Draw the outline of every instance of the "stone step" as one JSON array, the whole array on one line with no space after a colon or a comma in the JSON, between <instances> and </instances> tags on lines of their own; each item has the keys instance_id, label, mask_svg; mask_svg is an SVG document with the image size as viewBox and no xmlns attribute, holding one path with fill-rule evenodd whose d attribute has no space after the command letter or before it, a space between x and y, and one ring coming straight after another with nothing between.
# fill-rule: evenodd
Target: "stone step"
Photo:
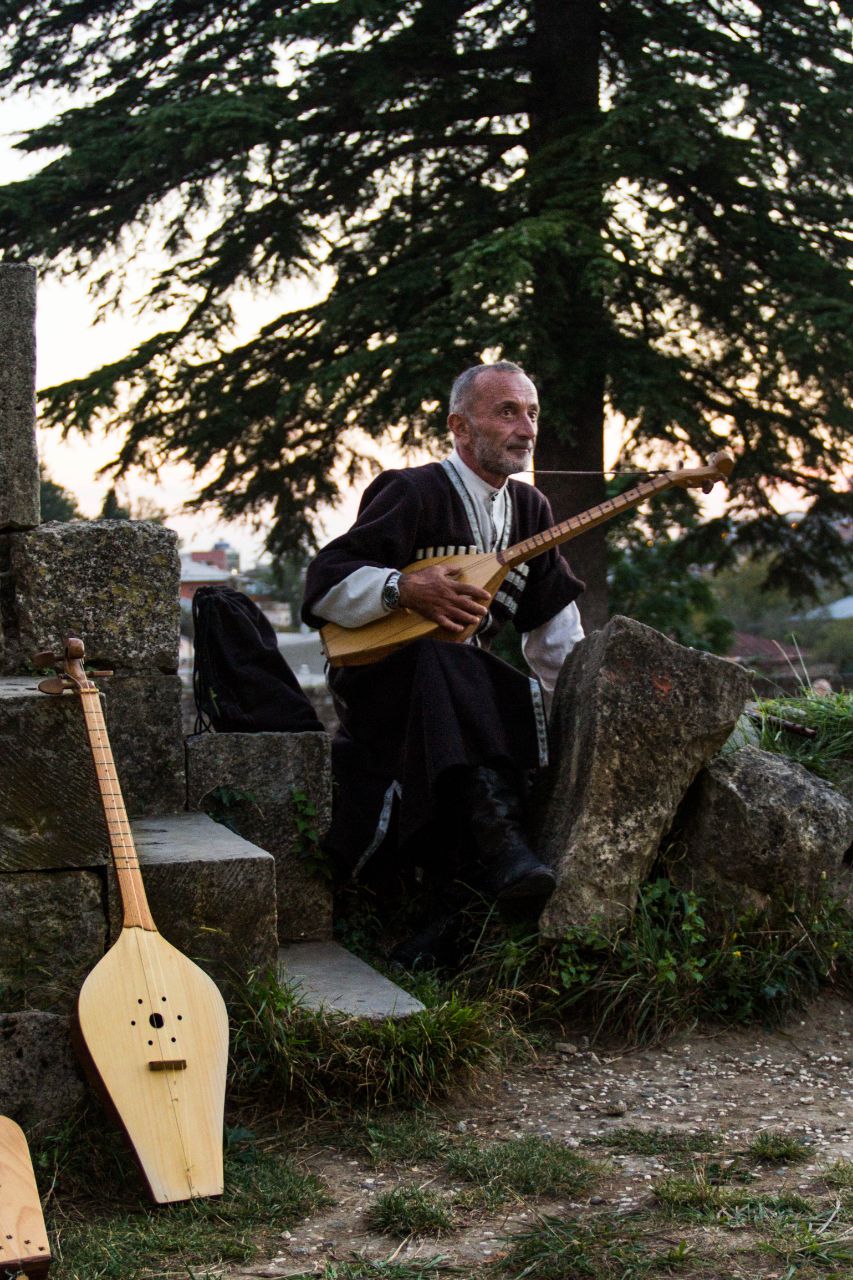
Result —
<instances>
[{"instance_id":1,"label":"stone step","mask_svg":"<svg viewBox=\"0 0 853 1280\"><path fill-rule=\"evenodd\" d=\"M187 807L227 820L232 828L274 857L276 866L279 941L320 941L332 938L332 895L330 878L321 874L319 844L330 823L332 790L329 736L320 732L289 733L263 732L255 733L201 733L186 739Z\"/></svg>"},{"instance_id":2,"label":"stone step","mask_svg":"<svg viewBox=\"0 0 853 1280\"><path fill-rule=\"evenodd\" d=\"M348 1016L378 1021L387 1018L403 1018L424 1010L423 1004L335 941L294 943L279 950L278 963L279 980L292 986L305 1007L316 1010L323 1009Z\"/></svg>"},{"instance_id":3,"label":"stone step","mask_svg":"<svg viewBox=\"0 0 853 1280\"><path fill-rule=\"evenodd\" d=\"M203 813L182 812L155 818L136 819L131 825L150 909L159 930L171 943L210 972L223 988L225 994L251 972L275 968L277 953L275 858ZM121 912L114 872L109 870L110 932L114 938L121 926Z\"/></svg>"}]
</instances>

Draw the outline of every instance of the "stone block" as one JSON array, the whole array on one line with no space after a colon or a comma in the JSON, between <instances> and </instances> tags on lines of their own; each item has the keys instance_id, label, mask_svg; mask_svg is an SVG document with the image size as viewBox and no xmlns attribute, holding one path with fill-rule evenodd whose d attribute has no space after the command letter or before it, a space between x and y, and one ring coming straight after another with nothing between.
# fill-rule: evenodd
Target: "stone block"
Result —
<instances>
[{"instance_id":1,"label":"stone block","mask_svg":"<svg viewBox=\"0 0 853 1280\"><path fill-rule=\"evenodd\" d=\"M39 693L35 678L17 677L0 680L0 871L47 870L103 866L110 858L110 847L79 698L73 695L54 697Z\"/></svg>"},{"instance_id":2,"label":"stone block","mask_svg":"<svg viewBox=\"0 0 853 1280\"><path fill-rule=\"evenodd\" d=\"M35 423L35 376L36 358L35 335L36 275L33 266L2 264L0 268L0 529L28 529L40 523L39 475Z\"/></svg>"},{"instance_id":3,"label":"stone block","mask_svg":"<svg viewBox=\"0 0 853 1280\"><path fill-rule=\"evenodd\" d=\"M400 1019L425 1011L422 1002L379 973L369 965L334 941L320 942L300 942L281 948L278 963L279 979L291 985L300 1004L308 1009L321 1010L348 1017L379 1021L389 1018Z\"/></svg>"},{"instance_id":4,"label":"stone block","mask_svg":"<svg viewBox=\"0 0 853 1280\"><path fill-rule=\"evenodd\" d=\"M104 954L106 931L102 873L95 871L62 871L51 874L38 871L0 874L0 889L5 927L0 933L0 1009L32 1008L54 1012L70 1012L75 1008L77 996L87 975Z\"/></svg>"},{"instance_id":5,"label":"stone block","mask_svg":"<svg viewBox=\"0 0 853 1280\"><path fill-rule=\"evenodd\" d=\"M122 670L158 669L172 674L177 668L179 635L179 562L176 533L154 522L107 520L103 521L50 522L28 532L9 535L9 559L13 585L16 635L12 644L7 630L5 665L10 674L23 669L36 651L57 651L70 633L84 640L88 662Z\"/></svg>"},{"instance_id":6,"label":"stone block","mask_svg":"<svg viewBox=\"0 0 853 1280\"><path fill-rule=\"evenodd\" d=\"M180 813L158 818L139 819L131 823L147 899L157 928L170 943L209 972L227 994L252 971L275 967L277 952L275 896L275 866L272 856L200 813ZM113 871L109 872L110 930L113 941L121 928L122 910Z\"/></svg>"},{"instance_id":7,"label":"stone block","mask_svg":"<svg viewBox=\"0 0 853 1280\"><path fill-rule=\"evenodd\" d=\"M838 897L849 898L853 884L853 805L833 787L800 765L781 756L750 746L715 758L700 772L677 817L678 838L673 847L684 852L669 868L671 878L684 887L694 888L713 906L765 908L773 896L828 889Z\"/></svg>"},{"instance_id":8,"label":"stone block","mask_svg":"<svg viewBox=\"0 0 853 1280\"><path fill-rule=\"evenodd\" d=\"M247 839L274 855L276 868L279 940L285 941L330 939L332 930L331 883L311 865L311 842L299 828L306 821L319 839L326 833L331 817L331 773L330 738L324 733L292 734L265 732L253 734L199 734L187 739L187 782L188 808L202 810L226 822Z\"/></svg>"},{"instance_id":9,"label":"stone block","mask_svg":"<svg viewBox=\"0 0 853 1280\"><path fill-rule=\"evenodd\" d=\"M704 652L683 647L638 622L618 616L576 646L567 659L557 683L551 719L552 760L535 801L539 852L557 870L558 884L539 924L545 937L559 938L570 924L584 925L596 918L606 927L619 925L629 915L684 794L703 764L715 755L731 733L749 694L749 677L741 667Z\"/></svg>"},{"instance_id":10,"label":"stone block","mask_svg":"<svg viewBox=\"0 0 853 1280\"><path fill-rule=\"evenodd\" d=\"M186 798L183 735L181 716L182 689L180 677L152 672L134 675L117 674L97 681L104 697L106 722L117 773L128 813L133 817L184 809Z\"/></svg>"},{"instance_id":11,"label":"stone block","mask_svg":"<svg viewBox=\"0 0 853 1280\"><path fill-rule=\"evenodd\" d=\"M27 1010L0 1015L0 1113L7 1115L23 1127L29 1138L54 1132L78 1112L85 1096L86 1086L72 1048L68 1017L37 1011Z\"/></svg>"}]
</instances>

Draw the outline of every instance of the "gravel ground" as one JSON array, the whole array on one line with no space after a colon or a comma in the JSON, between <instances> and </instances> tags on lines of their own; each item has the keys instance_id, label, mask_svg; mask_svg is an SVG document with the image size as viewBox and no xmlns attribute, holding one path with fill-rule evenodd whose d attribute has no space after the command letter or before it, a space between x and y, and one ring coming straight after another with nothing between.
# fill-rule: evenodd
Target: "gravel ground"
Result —
<instances>
[{"instance_id":1,"label":"gravel ground","mask_svg":"<svg viewBox=\"0 0 853 1280\"><path fill-rule=\"evenodd\" d=\"M576 1203L516 1203L491 1216L481 1209L462 1216L457 1231L442 1237L399 1242L369 1231L364 1214L377 1195L403 1183L449 1192L459 1190L439 1165L374 1167L349 1151L307 1143L299 1155L304 1166L324 1178L336 1203L284 1236L275 1257L220 1273L235 1278L322 1275L332 1262L361 1257L402 1262L441 1255L462 1276L483 1276L505 1251L504 1238L544 1212L575 1216L606 1214L613 1218L652 1207L653 1182L671 1170L665 1155L622 1154L607 1137L625 1128L719 1132L727 1148L744 1149L762 1130L784 1131L810 1143L810 1155L805 1163L762 1167L760 1190L814 1194L822 1185L821 1170L838 1159L853 1159L853 1104L850 1087L853 1062L853 1006L836 998L823 998L799 1019L778 1032L747 1031L689 1035L658 1048L625 1053L588 1050L583 1042L559 1041L535 1060L486 1083L478 1092L445 1107L435 1120L450 1136L463 1135L491 1142L535 1133L593 1156L607 1155L607 1171L594 1192ZM752 1270L732 1261L713 1271L681 1272L687 1275L782 1277L785 1270L758 1260ZM678 1224L667 1237L670 1244L687 1235L708 1237L707 1229L691 1231ZM730 1238L711 1244L712 1251L732 1247ZM853 1277L852 1267L820 1274Z\"/></svg>"}]
</instances>

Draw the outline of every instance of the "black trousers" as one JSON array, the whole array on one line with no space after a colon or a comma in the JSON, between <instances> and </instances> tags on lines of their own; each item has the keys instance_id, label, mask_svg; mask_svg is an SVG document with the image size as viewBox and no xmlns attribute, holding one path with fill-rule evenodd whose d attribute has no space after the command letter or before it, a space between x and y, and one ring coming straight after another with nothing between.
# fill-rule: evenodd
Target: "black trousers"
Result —
<instances>
[{"instance_id":1,"label":"black trousers","mask_svg":"<svg viewBox=\"0 0 853 1280\"><path fill-rule=\"evenodd\" d=\"M351 870L385 841L394 840L397 848L423 848L425 837L438 843L450 839L457 816L446 802L446 780L459 768L503 762L523 773L547 762L546 724L536 683L495 656L472 646L422 639L371 666L333 669L329 680L342 725L333 743L334 802L332 827L326 844L341 865Z\"/></svg>"}]
</instances>

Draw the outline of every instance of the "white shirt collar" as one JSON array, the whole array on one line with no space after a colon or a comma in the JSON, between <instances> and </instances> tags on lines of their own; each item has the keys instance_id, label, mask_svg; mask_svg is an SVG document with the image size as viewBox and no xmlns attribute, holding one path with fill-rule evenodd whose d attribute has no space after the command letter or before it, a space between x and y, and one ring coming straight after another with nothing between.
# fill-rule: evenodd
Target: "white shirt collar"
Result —
<instances>
[{"instance_id":1,"label":"white shirt collar","mask_svg":"<svg viewBox=\"0 0 853 1280\"><path fill-rule=\"evenodd\" d=\"M499 490L488 483L468 466L454 448L449 456L449 460L459 473L466 488L484 504L494 501L495 496L502 493L506 490L506 484Z\"/></svg>"}]
</instances>

